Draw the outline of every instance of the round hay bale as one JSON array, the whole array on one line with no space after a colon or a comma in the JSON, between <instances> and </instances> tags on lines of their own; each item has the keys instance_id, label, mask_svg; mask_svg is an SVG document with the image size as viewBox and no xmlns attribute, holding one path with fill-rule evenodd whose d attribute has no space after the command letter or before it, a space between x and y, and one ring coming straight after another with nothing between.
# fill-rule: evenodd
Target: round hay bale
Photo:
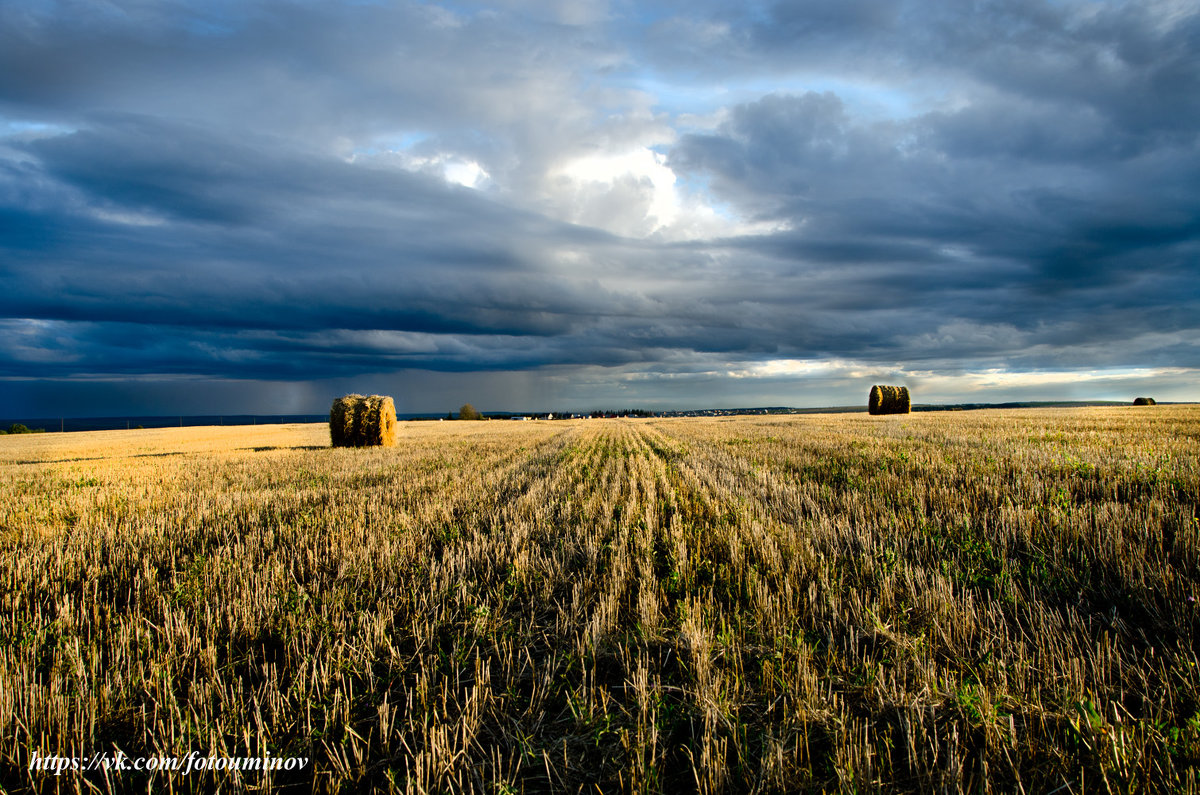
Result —
<instances>
[{"instance_id":1,"label":"round hay bale","mask_svg":"<svg viewBox=\"0 0 1200 795\"><path fill-rule=\"evenodd\" d=\"M908 387L900 386L874 385L871 389L869 397L868 410L870 415L901 414L911 413L911 402Z\"/></svg>"},{"instance_id":2,"label":"round hay bale","mask_svg":"<svg viewBox=\"0 0 1200 795\"><path fill-rule=\"evenodd\" d=\"M1152 406L1157 404L1154 398L1146 397L1138 397L1134 399L1133 404L1135 406Z\"/></svg>"},{"instance_id":3,"label":"round hay bale","mask_svg":"<svg viewBox=\"0 0 1200 795\"><path fill-rule=\"evenodd\" d=\"M362 395L351 394L334 400L331 409L329 422L330 426L331 444L335 447L351 446L349 442L353 429L353 418L354 408L360 400L366 399Z\"/></svg>"},{"instance_id":4,"label":"round hay bale","mask_svg":"<svg viewBox=\"0 0 1200 795\"><path fill-rule=\"evenodd\" d=\"M393 399L388 396L375 395L367 396L352 394L335 400L330 411L330 434L332 447L390 446L395 444L397 423Z\"/></svg>"}]
</instances>

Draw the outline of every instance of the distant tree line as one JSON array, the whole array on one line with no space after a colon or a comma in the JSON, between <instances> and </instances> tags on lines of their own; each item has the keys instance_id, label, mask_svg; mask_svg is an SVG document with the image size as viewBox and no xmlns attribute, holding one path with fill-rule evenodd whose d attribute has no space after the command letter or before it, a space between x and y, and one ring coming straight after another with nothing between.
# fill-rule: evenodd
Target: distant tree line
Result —
<instances>
[{"instance_id":1,"label":"distant tree line","mask_svg":"<svg viewBox=\"0 0 1200 795\"><path fill-rule=\"evenodd\" d=\"M44 433L46 429L42 428L30 429L26 425L19 423L12 423L7 430L0 430L0 435L13 434Z\"/></svg>"},{"instance_id":2,"label":"distant tree line","mask_svg":"<svg viewBox=\"0 0 1200 795\"><path fill-rule=\"evenodd\" d=\"M626 408L617 410L609 409L591 411L587 416L594 418L639 417L644 418L658 416L655 412L643 409ZM457 416L454 411L447 412L445 420L479 420L488 419L471 404L467 403L460 407ZM504 419L516 416L526 416L536 418L565 419L584 415L556 411L535 413L524 415L515 415L508 413L492 413L491 418L496 419Z\"/></svg>"},{"instance_id":3,"label":"distant tree line","mask_svg":"<svg viewBox=\"0 0 1200 795\"><path fill-rule=\"evenodd\" d=\"M651 411L642 409L626 409L617 410L596 410L591 412L590 416L594 418L636 417L654 417L655 413Z\"/></svg>"}]
</instances>

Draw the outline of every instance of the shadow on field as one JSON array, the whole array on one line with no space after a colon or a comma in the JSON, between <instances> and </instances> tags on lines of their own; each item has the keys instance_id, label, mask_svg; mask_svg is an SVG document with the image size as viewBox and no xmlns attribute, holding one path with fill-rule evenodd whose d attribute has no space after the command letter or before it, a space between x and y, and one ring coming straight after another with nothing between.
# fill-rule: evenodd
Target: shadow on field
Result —
<instances>
[{"instance_id":1,"label":"shadow on field","mask_svg":"<svg viewBox=\"0 0 1200 795\"><path fill-rule=\"evenodd\" d=\"M327 446L317 445L309 445L305 446L260 446L249 448L239 448L242 449L249 449L255 452L262 452L280 450L302 450L309 451L331 449Z\"/></svg>"},{"instance_id":2,"label":"shadow on field","mask_svg":"<svg viewBox=\"0 0 1200 795\"><path fill-rule=\"evenodd\" d=\"M83 457L43 460L38 459L22 460L8 462L13 464L20 465L47 464L68 463L86 461L103 460L105 457L97 456L92 457Z\"/></svg>"},{"instance_id":3,"label":"shadow on field","mask_svg":"<svg viewBox=\"0 0 1200 795\"><path fill-rule=\"evenodd\" d=\"M70 463L88 461L106 460L114 458L148 458L178 456L185 455L179 451L170 452L137 454L133 455L116 454L109 456L76 457L57 459L41 459L19 460L10 463L21 465L44 464Z\"/></svg>"}]
</instances>

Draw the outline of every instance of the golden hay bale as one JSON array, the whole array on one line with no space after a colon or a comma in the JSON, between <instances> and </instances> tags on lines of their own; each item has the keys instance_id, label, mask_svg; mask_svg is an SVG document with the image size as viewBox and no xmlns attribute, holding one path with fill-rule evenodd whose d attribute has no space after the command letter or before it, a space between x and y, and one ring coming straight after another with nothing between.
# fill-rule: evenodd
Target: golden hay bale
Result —
<instances>
[{"instance_id":1,"label":"golden hay bale","mask_svg":"<svg viewBox=\"0 0 1200 795\"><path fill-rule=\"evenodd\" d=\"M347 440L352 430L353 408L357 401L364 400L364 395L351 394L334 400L330 413L330 432L332 446L337 447L348 446Z\"/></svg>"},{"instance_id":2,"label":"golden hay bale","mask_svg":"<svg viewBox=\"0 0 1200 795\"><path fill-rule=\"evenodd\" d=\"M1133 405L1138 406L1153 406L1157 404L1154 398L1144 397L1138 397L1134 399Z\"/></svg>"},{"instance_id":3,"label":"golden hay bale","mask_svg":"<svg viewBox=\"0 0 1200 795\"><path fill-rule=\"evenodd\" d=\"M330 411L330 430L331 442L334 447L389 446L395 445L397 421L393 399L388 396L375 395L367 396L352 394L335 400Z\"/></svg>"},{"instance_id":4,"label":"golden hay bale","mask_svg":"<svg viewBox=\"0 0 1200 795\"><path fill-rule=\"evenodd\" d=\"M874 385L870 390L868 410L870 415L897 414L905 414L910 413L911 409L910 395L906 386L894 386Z\"/></svg>"}]
</instances>

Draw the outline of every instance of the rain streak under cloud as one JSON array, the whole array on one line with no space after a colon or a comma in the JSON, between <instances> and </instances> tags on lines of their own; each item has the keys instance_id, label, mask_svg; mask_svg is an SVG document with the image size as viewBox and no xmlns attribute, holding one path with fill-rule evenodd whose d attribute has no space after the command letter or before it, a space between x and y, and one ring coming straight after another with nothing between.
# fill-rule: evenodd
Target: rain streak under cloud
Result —
<instances>
[{"instance_id":1,"label":"rain streak under cloud","mask_svg":"<svg viewBox=\"0 0 1200 795\"><path fill-rule=\"evenodd\" d=\"M1195 400L1200 360L1200 14L1193 2L888 2L661 3L498 0L494 3L15 0L0 7L0 415L318 412L348 388L394 394L400 411L445 410L469 399L484 410L856 404L874 381L909 383L918 402L1133 398Z\"/></svg>"}]
</instances>

